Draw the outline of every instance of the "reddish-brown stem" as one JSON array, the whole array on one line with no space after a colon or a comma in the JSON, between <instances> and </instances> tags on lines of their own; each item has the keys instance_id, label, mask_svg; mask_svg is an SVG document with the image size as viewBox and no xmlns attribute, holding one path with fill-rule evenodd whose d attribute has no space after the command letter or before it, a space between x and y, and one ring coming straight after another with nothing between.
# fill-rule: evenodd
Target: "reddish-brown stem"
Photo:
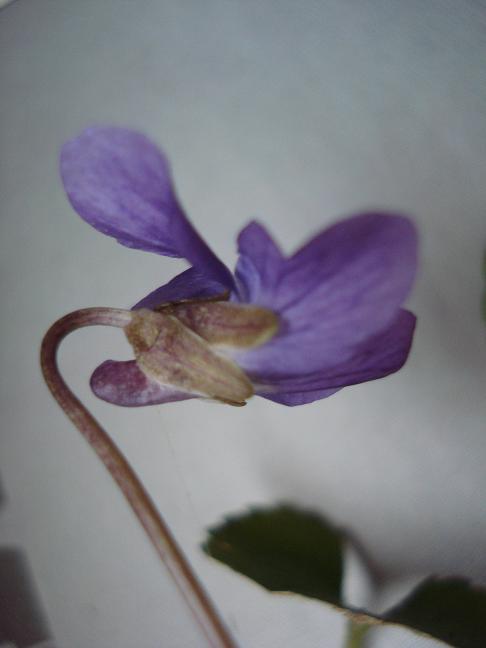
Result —
<instances>
[{"instance_id":1,"label":"reddish-brown stem","mask_svg":"<svg viewBox=\"0 0 486 648\"><path fill-rule=\"evenodd\" d=\"M75 330L83 327L97 325L125 327L131 321L131 312L123 310L108 308L87 308L70 313L53 324L44 337L41 349L41 366L45 381L57 402L97 454L123 493L199 624L212 648L237 648L235 643L224 626L216 611L170 531L130 465L115 444L96 420L74 395L63 380L57 365L57 350L64 337Z\"/></svg>"}]
</instances>

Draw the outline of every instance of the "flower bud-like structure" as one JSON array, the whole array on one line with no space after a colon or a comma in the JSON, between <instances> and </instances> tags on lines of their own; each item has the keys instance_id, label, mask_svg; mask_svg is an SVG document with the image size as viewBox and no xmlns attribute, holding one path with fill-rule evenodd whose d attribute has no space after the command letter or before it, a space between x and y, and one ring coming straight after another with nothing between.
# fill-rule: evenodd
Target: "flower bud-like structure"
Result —
<instances>
[{"instance_id":1,"label":"flower bud-like structure","mask_svg":"<svg viewBox=\"0 0 486 648\"><path fill-rule=\"evenodd\" d=\"M146 309L133 311L132 321L125 328L126 336L134 351L138 368L150 379L190 394L214 399L234 405L244 405L247 399L253 395L253 387L251 381L237 364L222 353L222 349L250 348L258 346L271 338L278 329L277 317L270 311L259 307L212 301L207 303L177 304L159 308L157 312Z\"/></svg>"}]
</instances>

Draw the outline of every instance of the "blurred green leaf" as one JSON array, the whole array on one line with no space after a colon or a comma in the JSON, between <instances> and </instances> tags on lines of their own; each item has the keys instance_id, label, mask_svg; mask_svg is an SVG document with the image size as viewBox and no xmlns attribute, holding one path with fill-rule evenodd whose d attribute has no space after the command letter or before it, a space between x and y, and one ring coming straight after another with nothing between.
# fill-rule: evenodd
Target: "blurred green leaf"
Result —
<instances>
[{"instance_id":1,"label":"blurred green leaf","mask_svg":"<svg viewBox=\"0 0 486 648\"><path fill-rule=\"evenodd\" d=\"M321 517L311 513L303 512L289 506L280 506L273 509L255 509L241 516L228 518L222 525L209 530L209 537L203 547L207 554L252 579L270 591L291 592L337 604L341 603L341 591L343 568L343 535Z\"/></svg>"},{"instance_id":2,"label":"blurred green leaf","mask_svg":"<svg viewBox=\"0 0 486 648\"><path fill-rule=\"evenodd\" d=\"M419 584L405 600L384 615L384 620L406 626L425 633L435 638L443 641L457 648L486 648L486 590L471 585L463 579L451 578L443 579L429 578Z\"/></svg>"},{"instance_id":3,"label":"blurred green leaf","mask_svg":"<svg viewBox=\"0 0 486 648\"><path fill-rule=\"evenodd\" d=\"M337 529L321 516L284 505L269 509L256 508L237 516L229 517L220 525L209 530L203 549L210 556L251 579L272 592L290 592L317 599L333 605L353 620L357 629L364 632L367 626L388 623L400 625L444 642L456 648L486 648L486 589L472 586L464 579L450 578L446 579L430 578L424 580L399 604L380 616L345 606L342 600L343 559L344 542L349 540L345 533Z\"/></svg>"}]
</instances>

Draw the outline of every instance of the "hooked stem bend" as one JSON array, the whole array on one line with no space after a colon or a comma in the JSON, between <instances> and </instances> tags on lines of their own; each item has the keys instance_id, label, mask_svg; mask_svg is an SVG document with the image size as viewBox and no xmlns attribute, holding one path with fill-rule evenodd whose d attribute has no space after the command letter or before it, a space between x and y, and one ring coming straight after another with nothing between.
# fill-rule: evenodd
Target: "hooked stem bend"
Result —
<instances>
[{"instance_id":1,"label":"hooked stem bend","mask_svg":"<svg viewBox=\"0 0 486 648\"><path fill-rule=\"evenodd\" d=\"M59 405L96 453L122 492L178 588L212 648L238 648L220 618L214 606L197 578L167 525L163 519L129 463L106 432L88 410L77 398L66 384L59 370L57 360L57 352L61 342L68 334L80 328L98 325L122 328L129 324L132 318L132 313L126 310L111 308L96 307L74 311L55 322L46 333L41 345L41 367L46 384Z\"/></svg>"}]
</instances>

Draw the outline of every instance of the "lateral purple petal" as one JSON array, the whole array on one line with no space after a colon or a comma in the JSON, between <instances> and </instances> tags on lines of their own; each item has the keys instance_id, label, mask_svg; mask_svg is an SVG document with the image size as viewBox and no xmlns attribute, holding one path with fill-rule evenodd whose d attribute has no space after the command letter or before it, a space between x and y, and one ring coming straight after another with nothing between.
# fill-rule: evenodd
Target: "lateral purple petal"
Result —
<instances>
[{"instance_id":1,"label":"lateral purple petal","mask_svg":"<svg viewBox=\"0 0 486 648\"><path fill-rule=\"evenodd\" d=\"M192 299L203 299L223 295L228 289L228 287L217 281L209 279L194 268L190 268L175 277L168 283L156 289L133 306L132 310L143 308L151 309L153 310L162 305L170 302L174 302Z\"/></svg>"},{"instance_id":2,"label":"lateral purple petal","mask_svg":"<svg viewBox=\"0 0 486 648\"><path fill-rule=\"evenodd\" d=\"M91 387L96 396L110 403L122 406L131 407L160 404L188 399L196 397L195 395L179 391L151 380L139 369L135 361L118 361L108 360L101 364L93 373L90 382Z\"/></svg>"},{"instance_id":3,"label":"lateral purple petal","mask_svg":"<svg viewBox=\"0 0 486 648\"><path fill-rule=\"evenodd\" d=\"M315 237L289 259L284 259L263 228L252 224L242 232L239 238L240 257L236 271L240 297L271 309L279 314L282 324L280 333L265 346L238 357L238 362L249 374L263 376L268 380L304 375L325 370L351 360L362 343L388 328L396 317L399 308L409 293L416 271L416 231L407 217L378 213L367 213L339 222ZM263 247L270 251L263 260L259 252Z\"/></svg>"},{"instance_id":4,"label":"lateral purple petal","mask_svg":"<svg viewBox=\"0 0 486 648\"><path fill-rule=\"evenodd\" d=\"M267 382L267 386L259 385L256 389L256 393L266 398L287 404L301 404L325 397L344 387L384 377L398 371L406 361L411 347L416 322L416 318L411 312L401 309L391 326L384 332L373 337L363 343L357 348L352 358L341 364L313 374ZM260 380L255 376L256 382Z\"/></svg>"},{"instance_id":5,"label":"lateral purple petal","mask_svg":"<svg viewBox=\"0 0 486 648\"><path fill-rule=\"evenodd\" d=\"M113 237L123 245L167 256L184 257L207 276L232 286L232 275L205 243L185 215L178 202L171 180L169 165L163 153L143 135L137 132L117 127L91 127L64 145L61 153L60 166L62 180L72 206L84 220L103 233Z\"/></svg>"}]
</instances>

